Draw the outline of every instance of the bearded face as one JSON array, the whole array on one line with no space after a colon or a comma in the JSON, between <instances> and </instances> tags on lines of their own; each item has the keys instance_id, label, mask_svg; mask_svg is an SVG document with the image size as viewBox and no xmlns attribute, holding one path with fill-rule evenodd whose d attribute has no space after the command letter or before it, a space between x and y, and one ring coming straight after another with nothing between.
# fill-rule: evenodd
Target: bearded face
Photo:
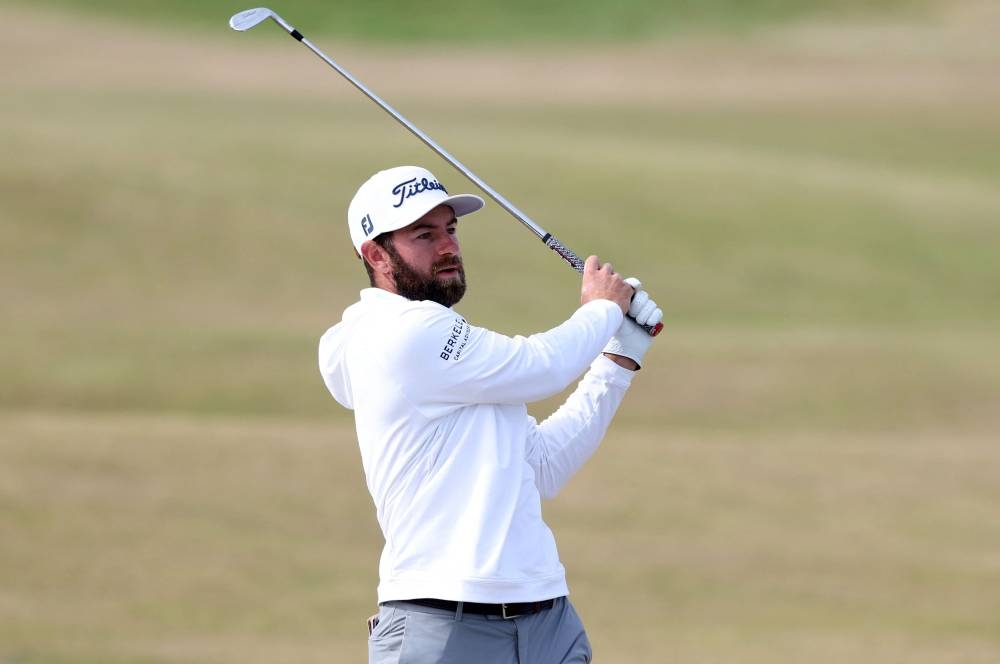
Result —
<instances>
[{"instance_id":1,"label":"bearded face","mask_svg":"<svg viewBox=\"0 0 1000 664\"><path fill-rule=\"evenodd\" d=\"M445 256L431 265L429 273L424 273L412 266L398 253L389 237L383 247L392 260L392 276L398 294L413 301L428 300L433 301L446 307L451 307L461 300L466 290L466 280L461 258L457 256Z\"/></svg>"}]
</instances>

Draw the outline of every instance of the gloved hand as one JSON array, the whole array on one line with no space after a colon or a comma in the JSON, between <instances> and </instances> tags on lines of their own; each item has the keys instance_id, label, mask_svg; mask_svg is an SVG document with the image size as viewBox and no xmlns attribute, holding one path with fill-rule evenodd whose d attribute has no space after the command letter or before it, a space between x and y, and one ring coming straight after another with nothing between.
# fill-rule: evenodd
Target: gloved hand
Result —
<instances>
[{"instance_id":1,"label":"gloved hand","mask_svg":"<svg viewBox=\"0 0 1000 664\"><path fill-rule=\"evenodd\" d=\"M628 313L635 321L641 325L645 325L654 326L662 320L663 312L651 298L646 291L642 290L642 285L639 279L633 277L623 280L636 290L632 297Z\"/></svg>"},{"instance_id":2,"label":"gloved hand","mask_svg":"<svg viewBox=\"0 0 1000 664\"><path fill-rule=\"evenodd\" d=\"M641 282L635 278L629 278L624 280L635 289L630 305L628 314L636 320L625 318L618 330L602 351L630 358L641 368L642 359L654 338L636 323L653 326L662 320L663 312L641 287Z\"/></svg>"}]
</instances>

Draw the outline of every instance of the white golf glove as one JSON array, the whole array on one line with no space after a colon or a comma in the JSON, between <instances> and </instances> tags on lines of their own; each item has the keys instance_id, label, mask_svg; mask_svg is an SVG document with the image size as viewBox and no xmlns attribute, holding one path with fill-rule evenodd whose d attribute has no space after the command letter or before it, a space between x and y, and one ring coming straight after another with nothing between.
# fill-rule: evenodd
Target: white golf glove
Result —
<instances>
[{"instance_id":1,"label":"white golf glove","mask_svg":"<svg viewBox=\"0 0 1000 664\"><path fill-rule=\"evenodd\" d=\"M641 368L642 360L653 339L647 332L636 323L644 325L654 326L662 320L663 312L641 287L641 282L635 278L629 278L624 280L635 289L630 305L628 313L632 318L626 318L617 331L602 351L630 358Z\"/></svg>"}]
</instances>

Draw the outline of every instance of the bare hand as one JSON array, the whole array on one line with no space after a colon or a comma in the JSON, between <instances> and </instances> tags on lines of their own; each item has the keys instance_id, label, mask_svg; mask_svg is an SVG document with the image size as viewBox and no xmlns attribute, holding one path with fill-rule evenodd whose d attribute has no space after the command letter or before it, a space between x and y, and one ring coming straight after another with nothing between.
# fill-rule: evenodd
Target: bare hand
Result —
<instances>
[{"instance_id":1,"label":"bare hand","mask_svg":"<svg viewBox=\"0 0 1000 664\"><path fill-rule=\"evenodd\" d=\"M613 301L621 308L623 313L627 313L634 290L624 279L621 275L616 273L610 263L600 264L597 256L591 255L585 261L581 291L581 305L596 299L605 299Z\"/></svg>"}]
</instances>

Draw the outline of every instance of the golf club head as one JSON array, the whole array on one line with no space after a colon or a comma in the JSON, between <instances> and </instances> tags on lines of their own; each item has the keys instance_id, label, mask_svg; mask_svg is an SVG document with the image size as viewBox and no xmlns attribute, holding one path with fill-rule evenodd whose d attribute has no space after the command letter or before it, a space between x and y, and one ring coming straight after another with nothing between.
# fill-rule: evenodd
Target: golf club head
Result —
<instances>
[{"instance_id":1,"label":"golf club head","mask_svg":"<svg viewBox=\"0 0 1000 664\"><path fill-rule=\"evenodd\" d=\"M267 19L275 16L273 11L267 8L260 7L242 11L233 15L230 19L229 24L231 28L237 31L246 31L256 26Z\"/></svg>"}]
</instances>

